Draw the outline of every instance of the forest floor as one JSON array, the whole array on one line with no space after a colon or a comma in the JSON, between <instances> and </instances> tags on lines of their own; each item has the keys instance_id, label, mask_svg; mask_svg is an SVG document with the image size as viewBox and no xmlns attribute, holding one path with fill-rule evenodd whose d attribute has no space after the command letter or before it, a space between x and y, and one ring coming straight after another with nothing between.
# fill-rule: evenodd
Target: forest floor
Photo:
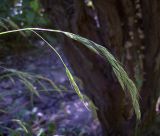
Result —
<instances>
[{"instance_id":1,"label":"forest floor","mask_svg":"<svg viewBox=\"0 0 160 136\"><path fill-rule=\"evenodd\" d=\"M57 92L55 88L48 83L44 82L42 88L42 84L38 86L37 83L32 79L34 88L40 95L39 97L29 90L19 78L9 76L0 80L0 133L3 133L3 135L8 135L12 130L17 131L24 131L23 125L27 128L27 129L31 130L33 134L37 135L41 133L45 133L45 136L55 135L58 136L101 136L101 128L97 118L93 115L92 111L89 111L83 104L75 92L72 88L65 73L65 70L62 64L53 51L52 51L45 46L37 47L31 50L16 54L13 53L9 54L4 58L0 60L0 66L14 69L33 74L37 74L49 79L62 91L61 93ZM79 84L81 89L83 90L83 85L80 79L76 78ZM0 68L0 77L2 77L6 71ZM56 49L61 52L61 50L57 45ZM70 68L66 60L65 59L66 64ZM20 124L21 121L24 125ZM65 58L62 53L62 57Z\"/></svg>"}]
</instances>

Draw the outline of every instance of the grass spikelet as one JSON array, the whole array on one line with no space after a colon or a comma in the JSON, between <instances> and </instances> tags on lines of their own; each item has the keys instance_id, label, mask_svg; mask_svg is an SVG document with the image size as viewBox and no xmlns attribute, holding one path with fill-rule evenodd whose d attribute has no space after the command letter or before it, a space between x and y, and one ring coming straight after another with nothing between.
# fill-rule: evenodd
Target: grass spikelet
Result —
<instances>
[{"instance_id":1,"label":"grass spikelet","mask_svg":"<svg viewBox=\"0 0 160 136\"><path fill-rule=\"evenodd\" d=\"M95 53L100 55L101 56L111 65L114 72L121 86L125 92L128 91L130 95L132 102L133 107L138 120L141 116L139 104L139 98L138 91L135 85L131 79L130 79L125 71L121 65L118 60L116 60L112 54L104 47L92 41L78 35L71 33L58 30L49 29L37 28L22 28L24 29L19 29L2 32L0 32L0 35L16 32L27 31L32 31L44 41L45 41L50 48L56 53L62 62L66 70L66 73L72 85L79 96L81 100L83 100L83 96L80 91L74 79L69 70L65 64L63 60L59 54L44 38L39 35L36 31L46 31L50 32L61 33L72 39L77 41L81 43Z\"/></svg>"}]
</instances>

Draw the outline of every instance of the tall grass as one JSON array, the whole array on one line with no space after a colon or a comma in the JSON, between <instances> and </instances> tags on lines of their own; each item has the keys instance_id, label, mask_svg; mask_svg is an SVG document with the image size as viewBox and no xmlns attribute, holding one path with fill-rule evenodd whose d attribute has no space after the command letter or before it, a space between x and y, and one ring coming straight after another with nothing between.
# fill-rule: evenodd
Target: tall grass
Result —
<instances>
[{"instance_id":1,"label":"tall grass","mask_svg":"<svg viewBox=\"0 0 160 136\"><path fill-rule=\"evenodd\" d=\"M67 67L63 60L59 54L51 45L51 44L46 41L41 35L36 32L39 31L45 31L59 33L63 34L68 37L81 43L95 53L106 59L105 60L111 65L114 72L121 86L125 92L128 91L130 95L132 102L133 107L138 120L139 118L140 120L141 116L139 104L139 96L138 91L135 85L131 79L130 79L125 71L117 59L104 47L90 40L75 34L68 32L57 30L50 29L36 28L24 28L22 29L17 29L8 31L0 32L0 35L2 35L16 32L31 31L33 32L47 44L58 56L63 64L66 70L66 73L71 84L78 95L83 102L85 101L84 95L82 94L77 85L70 71Z\"/></svg>"}]
</instances>

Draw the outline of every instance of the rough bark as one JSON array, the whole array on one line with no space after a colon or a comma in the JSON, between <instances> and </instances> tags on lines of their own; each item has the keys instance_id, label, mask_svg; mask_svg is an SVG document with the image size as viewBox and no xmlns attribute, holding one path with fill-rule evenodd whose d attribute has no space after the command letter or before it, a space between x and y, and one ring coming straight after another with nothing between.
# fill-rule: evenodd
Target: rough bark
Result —
<instances>
[{"instance_id":1,"label":"rough bark","mask_svg":"<svg viewBox=\"0 0 160 136\"><path fill-rule=\"evenodd\" d=\"M147 74L141 75L145 80L143 86L139 85L139 90L141 87L141 104L143 117L142 122L143 126L148 122L148 117L153 117L149 119L151 121L155 115L153 106L155 103L155 99L157 96L157 89L159 81L159 62L157 61L159 58L160 26L158 23L160 10L158 4L160 4L157 0L152 1L150 0L142 0L142 4L137 0L93 0L94 6L96 7L89 7L81 0L61 0L57 1L53 0L41 0L46 12L49 16L58 30L59 29L72 32L90 39L108 48L124 64L133 80L136 75L136 69L140 72L144 71ZM97 114L104 130L104 135L115 136L119 135L124 136L134 135L135 119L129 97L126 97L113 74L110 66L104 62L104 60L98 56L92 53L87 49L85 47L70 40L61 38L64 50L77 76L81 78L84 83L86 93L92 100L98 108ZM154 72L155 65L158 66L158 70ZM143 59L143 55L145 55L145 60ZM143 11L143 16L140 15ZM99 17L96 20L95 17ZM145 34L145 40L143 39Z\"/></svg>"},{"instance_id":2,"label":"rough bark","mask_svg":"<svg viewBox=\"0 0 160 136\"><path fill-rule=\"evenodd\" d=\"M141 100L142 114L143 116L141 125L144 131L146 130L146 127L153 123L153 119L156 117L155 108L156 102L159 95L160 83L160 22L160 1L156 0L142 0L141 5L142 5L143 17L143 21L145 37L145 48L144 53L145 57L144 62L144 73L145 71L144 78L145 79L144 82L143 87L141 92L142 102Z\"/></svg>"}]
</instances>

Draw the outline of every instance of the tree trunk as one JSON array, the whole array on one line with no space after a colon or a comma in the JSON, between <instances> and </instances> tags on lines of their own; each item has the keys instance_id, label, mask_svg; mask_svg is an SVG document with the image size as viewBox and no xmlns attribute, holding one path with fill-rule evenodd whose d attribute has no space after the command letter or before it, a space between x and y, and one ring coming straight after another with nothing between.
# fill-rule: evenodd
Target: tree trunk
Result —
<instances>
[{"instance_id":1,"label":"tree trunk","mask_svg":"<svg viewBox=\"0 0 160 136\"><path fill-rule=\"evenodd\" d=\"M141 98L142 120L141 127L150 122L155 115L154 113L155 98L157 97L160 69L158 59L159 59L160 25L158 24L160 11L158 0L142 0L142 3L137 0L93 0L93 5L89 5L81 0L61 0L57 1L53 0L40 0L50 18L57 29L59 29L75 33L92 40L108 48L126 67L126 69L131 77L137 81L138 88L141 89ZM97 114L103 128L104 135L113 136L130 136L134 135L135 121L136 121L129 97L124 94L112 71L110 66L101 58L91 52L83 46L70 40L61 38L64 51L74 70L77 76L81 78L85 87L85 92L92 100L98 108ZM145 79L143 84L139 81L143 80L141 78ZM156 71L153 69L157 68Z\"/></svg>"},{"instance_id":2,"label":"tree trunk","mask_svg":"<svg viewBox=\"0 0 160 136\"><path fill-rule=\"evenodd\" d=\"M158 0L142 0L141 4L142 6L143 20L143 24L145 36L144 45L145 43L145 48L144 53L145 57L144 62L144 73L145 71L144 77L145 81L144 79L143 87L141 93L142 101L141 99L142 118L143 116L141 125L144 131L149 127L146 127L153 123L153 119L155 119L156 115L155 108L156 102L159 96L160 84L160 22L160 1Z\"/></svg>"}]
</instances>

